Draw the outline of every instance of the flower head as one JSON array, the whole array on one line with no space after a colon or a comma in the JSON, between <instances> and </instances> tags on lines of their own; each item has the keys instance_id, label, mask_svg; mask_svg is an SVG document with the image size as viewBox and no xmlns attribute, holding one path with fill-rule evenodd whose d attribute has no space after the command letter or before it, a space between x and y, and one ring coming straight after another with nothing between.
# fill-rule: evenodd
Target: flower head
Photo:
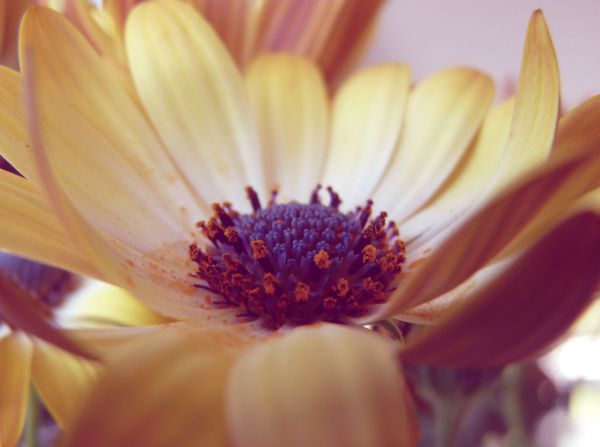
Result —
<instances>
[{"instance_id":1,"label":"flower head","mask_svg":"<svg viewBox=\"0 0 600 447\"><path fill-rule=\"evenodd\" d=\"M240 445L411 445L415 441L409 400L397 360L465 366L501 364L537 354L564 332L590 300L599 280L600 222L588 193L598 187L600 99L594 98L563 117L555 140L559 94L558 72L553 48L541 12L533 14L527 38L517 98L489 111L494 87L488 76L468 68L445 69L411 88L408 67L394 64L367 69L343 83L330 102L323 76L312 62L290 54L261 56L242 75L217 35L194 9L178 1L139 4L128 16L124 37L131 80L104 62L88 42L63 16L43 8L33 8L24 20L22 50L25 79L10 70L0 71L0 143L7 157L29 180L2 176L1 196L20 213L2 224L19 237L0 239L1 244L20 253L113 282L167 315L185 320L160 329L141 343L134 361L122 362L98 389L73 436L73 446L101 419L107 428L94 442L117 445L139 435L138 443L194 444L209 438L221 446L225 437ZM361 327L389 317L434 324L412 335L402 347ZM176 395L173 411L205 413L215 430L186 418L165 418L142 433L139 424L162 414L165 395ZM122 400L126 387L136 398L138 420L99 410ZM20 226L24 222L47 236L33 246ZM314 189L317 184L331 185L329 205ZM180 385L207 378L190 394ZM18 107L21 89L26 95L26 113ZM279 195L269 202L274 186Z\"/></svg>"}]
</instances>

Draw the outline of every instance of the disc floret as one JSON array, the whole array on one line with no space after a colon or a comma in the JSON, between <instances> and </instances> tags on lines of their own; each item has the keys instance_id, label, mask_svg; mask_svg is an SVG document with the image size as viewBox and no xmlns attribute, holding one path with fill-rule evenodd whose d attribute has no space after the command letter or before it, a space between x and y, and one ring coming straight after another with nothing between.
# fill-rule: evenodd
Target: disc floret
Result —
<instances>
[{"instance_id":1,"label":"disc floret","mask_svg":"<svg viewBox=\"0 0 600 447\"><path fill-rule=\"evenodd\" d=\"M247 196L253 210L250 214L240 214L228 203L212 205L213 215L209 220L199 222L198 227L211 244L204 249L195 244L190 245L190 258L198 265L194 276L203 282L195 285L220 297L212 300L213 304L220 306L235 306L241 309L239 317L262 318L270 327L277 328L286 323L305 324L317 321L343 322L349 318L364 315L372 305L384 302L392 288L406 258L405 246L393 221L388 222L385 211L371 219L373 202L369 201L351 212L344 213L339 210L341 199L331 188L327 188L330 198L328 205L321 202L318 187L313 191L309 204L294 203L278 204L274 193L267 207L263 208L255 191L247 187Z\"/></svg>"}]
</instances>

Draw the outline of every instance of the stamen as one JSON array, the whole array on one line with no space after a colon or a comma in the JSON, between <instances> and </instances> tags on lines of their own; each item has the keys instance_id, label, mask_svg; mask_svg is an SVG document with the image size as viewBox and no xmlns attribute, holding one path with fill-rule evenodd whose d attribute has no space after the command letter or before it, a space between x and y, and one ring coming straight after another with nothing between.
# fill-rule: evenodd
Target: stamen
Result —
<instances>
[{"instance_id":1,"label":"stamen","mask_svg":"<svg viewBox=\"0 0 600 447\"><path fill-rule=\"evenodd\" d=\"M214 305L240 307L240 318L261 318L272 328L277 328L286 323L303 324L319 321L343 322L346 317L356 317L366 313L372 305L383 302L397 283L393 280L401 270L406 258L406 249L393 222L387 222L387 214L383 212L371 221L373 202L369 200L365 205L348 214L340 212L341 197L330 187L326 188L330 197L329 205L322 204L319 195L322 186L318 184L312 193L308 204L293 203L281 204L276 203L277 191L273 191L267 207L263 208L256 192L250 187L246 188L246 193L253 210L251 214L240 214L229 204L213 204L213 215L208 221L197 224L203 235L213 244L203 249L192 243L189 249L190 257L198 266L194 276L203 282L196 287L220 295L222 299L212 301Z\"/></svg>"}]
</instances>

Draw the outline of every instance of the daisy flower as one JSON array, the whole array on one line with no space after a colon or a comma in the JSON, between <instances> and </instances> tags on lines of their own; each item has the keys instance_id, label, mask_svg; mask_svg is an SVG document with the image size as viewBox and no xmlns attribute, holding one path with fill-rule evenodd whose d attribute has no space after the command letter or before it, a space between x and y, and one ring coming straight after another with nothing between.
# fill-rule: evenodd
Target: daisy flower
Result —
<instances>
[{"instance_id":1,"label":"daisy flower","mask_svg":"<svg viewBox=\"0 0 600 447\"><path fill-rule=\"evenodd\" d=\"M105 63L84 36L63 16L46 8L32 8L23 21L21 51L24 78L9 69L0 70L0 148L27 180L0 176L1 203L20 211L3 220L0 245L19 254L107 281L127 290L159 312L182 321L148 329L100 382L70 434L69 445L191 445L290 446L415 445L416 437L412 408L400 366L402 362L464 366L499 365L536 355L561 336L591 300L598 283L600 264L600 220L597 215L600 156L600 98L594 97L558 120L559 82L555 54L541 11L533 14L527 35L517 97L490 110L495 87L488 76L470 68L449 68L412 86L408 67L396 64L370 68L347 79L331 98L321 72L310 60L287 54L264 55L254 60L242 75L215 31L192 7L176 0L140 4L128 15L124 38L131 83L111 64ZM426 324L400 344L364 328L388 319L401 319ZM92 347L102 335L95 331L84 338Z\"/></svg>"},{"instance_id":2,"label":"daisy flower","mask_svg":"<svg viewBox=\"0 0 600 447\"><path fill-rule=\"evenodd\" d=\"M215 30L239 67L246 67L256 55L265 52L278 52L283 51L303 55L319 66L327 80L332 81L337 79L350 68L362 53L372 35L378 13L385 0L344 0L338 1L302 0L183 0L202 14ZM126 65L126 51L124 46L125 26L128 15L135 6L147 0L105 0L100 7L89 0L64 0L63 11L88 39L101 55Z\"/></svg>"}]
</instances>

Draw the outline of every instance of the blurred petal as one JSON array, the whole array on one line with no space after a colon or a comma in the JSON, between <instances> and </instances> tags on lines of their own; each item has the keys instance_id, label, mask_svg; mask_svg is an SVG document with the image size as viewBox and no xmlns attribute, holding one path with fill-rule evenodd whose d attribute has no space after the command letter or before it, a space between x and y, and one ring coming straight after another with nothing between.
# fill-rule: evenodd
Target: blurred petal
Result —
<instances>
[{"instance_id":1,"label":"blurred petal","mask_svg":"<svg viewBox=\"0 0 600 447\"><path fill-rule=\"evenodd\" d=\"M565 156L584 149L591 145L600 144L600 126L597 125L600 120L600 94L589 99L581 104L576 108L566 114L560 119L557 133L556 142L553 149L552 156L554 158Z\"/></svg>"},{"instance_id":2,"label":"blurred petal","mask_svg":"<svg viewBox=\"0 0 600 447\"><path fill-rule=\"evenodd\" d=\"M165 319L148 308L123 289L97 281L86 281L84 285L76 292L68 297L68 301L58 308L54 318L62 327L86 327L109 326L132 326L158 324L165 323Z\"/></svg>"},{"instance_id":3,"label":"blurred petal","mask_svg":"<svg viewBox=\"0 0 600 447\"><path fill-rule=\"evenodd\" d=\"M324 324L320 326L295 329L283 337L269 340L248 352L233 365L228 384L226 398L226 413L234 444L239 447L279 447L312 446L316 447L389 446L416 446L416 433L407 390L398 362L394 345L385 339L360 329L353 329L337 325Z\"/></svg>"},{"instance_id":4,"label":"blurred petal","mask_svg":"<svg viewBox=\"0 0 600 447\"><path fill-rule=\"evenodd\" d=\"M269 189L279 185L279 193L284 201L306 199L319 180L325 156L329 114L327 92L321 75L313 64L304 59L289 55L266 55L258 58L252 63L247 72L247 84L257 120L263 153L264 168Z\"/></svg>"},{"instance_id":5,"label":"blurred petal","mask_svg":"<svg viewBox=\"0 0 600 447\"><path fill-rule=\"evenodd\" d=\"M34 0L3 0L0 4L0 64L6 66L17 69L18 67L18 35L20 19L24 13L34 2Z\"/></svg>"},{"instance_id":6,"label":"blurred petal","mask_svg":"<svg viewBox=\"0 0 600 447\"><path fill-rule=\"evenodd\" d=\"M0 338L0 363L2 370L0 377L0 445L10 447L17 446L24 425L29 387L32 352L32 346L30 341L24 334L12 333Z\"/></svg>"},{"instance_id":7,"label":"blurred petal","mask_svg":"<svg viewBox=\"0 0 600 447\"><path fill-rule=\"evenodd\" d=\"M441 231L447 229L461 217L480 200L497 169L501 161L509 134L515 101L511 99L491 110L486 117L480 129L479 134L461 162L442 188L432 199L423 210L410 217L402 226L402 237L411 242L411 248L421 246Z\"/></svg>"},{"instance_id":8,"label":"blurred petal","mask_svg":"<svg viewBox=\"0 0 600 447\"><path fill-rule=\"evenodd\" d=\"M139 445L144 447L185 446L212 446L219 447L227 445L223 411L223 389L229 367L236 351L244 343L227 330L209 330L183 333L173 330L166 330L154 336L147 338L105 374L95 388L82 412L67 437L65 446L110 446L114 447Z\"/></svg>"},{"instance_id":9,"label":"blurred petal","mask_svg":"<svg viewBox=\"0 0 600 447\"><path fill-rule=\"evenodd\" d=\"M522 360L539 353L563 334L592 300L594 290L600 278L600 216L592 212L585 212L574 216L551 231L507 268L505 272L462 306L458 307L436 326L427 327L410 339L402 352L402 358L409 362L466 367L499 365Z\"/></svg>"},{"instance_id":10,"label":"blurred petal","mask_svg":"<svg viewBox=\"0 0 600 447\"><path fill-rule=\"evenodd\" d=\"M460 284L485 265L503 249L529 224L537 218L542 218L569 206L573 201L587 192L600 186L600 146L593 145L594 141L585 140L592 145L577 150L568 157L563 157L547 164L535 171L515 185L488 201L435 249L427 260L410 274L406 278L384 307L374 318L396 314L443 294Z\"/></svg>"},{"instance_id":11,"label":"blurred petal","mask_svg":"<svg viewBox=\"0 0 600 447\"><path fill-rule=\"evenodd\" d=\"M0 321L4 322L13 328L21 330L47 341L66 350L74 354L90 359L95 358L68 338L60 331L47 321L34 304L35 299L29 296L23 288L12 278L4 271L0 269Z\"/></svg>"},{"instance_id":12,"label":"blurred petal","mask_svg":"<svg viewBox=\"0 0 600 447\"><path fill-rule=\"evenodd\" d=\"M323 184L333 186L350 204L361 203L368 199L386 168L399 139L404 122L404 117L410 84L410 73L408 67L401 65L386 65L360 71L344 83L336 95L333 104L332 125L328 158L323 180Z\"/></svg>"},{"instance_id":13,"label":"blurred petal","mask_svg":"<svg viewBox=\"0 0 600 447\"><path fill-rule=\"evenodd\" d=\"M73 244L71 237L67 234L63 226L56 218L50 205L40 189L30 181L5 171L0 171L0 221L0 248L40 262L56 266L85 275L99 277L100 273L80 252Z\"/></svg>"},{"instance_id":14,"label":"blurred petal","mask_svg":"<svg viewBox=\"0 0 600 447\"><path fill-rule=\"evenodd\" d=\"M454 68L437 73L419 84L411 93L409 99L404 130L392 159L374 195L376 207L388 210L394 220L403 220L414 212L438 191L462 158L488 110L494 95L494 86L492 80L486 75L467 68Z\"/></svg>"},{"instance_id":15,"label":"blurred petal","mask_svg":"<svg viewBox=\"0 0 600 447\"><path fill-rule=\"evenodd\" d=\"M126 30L126 42L129 61L135 85L149 116L169 150L179 169L189 183L208 203L227 199L235 204L245 204L244 187L251 184L260 194L264 193L264 180L261 159L257 157L258 143L248 99L241 76L226 50L212 29L192 7L179 1L146 2L135 8L130 15Z\"/></svg>"},{"instance_id":16,"label":"blurred petal","mask_svg":"<svg viewBox=\"0 0 600 447\"><path fill-rule=\"evenodd\" d=\"M496 190L512 181L527 169L540 164L548 158L554 139L559 110L560 92L560 83L558 65L552 41L541 10L536 10L530 19L523 56L519 84L516 96L515 109L509 138L503 158L503 163L499 168L495 183Z\"/></svg>"},{"instance_id":17,"label":"blurred petal","mask_svg":"<svg viewBox=\"0 0 600 447\"><path fill-rule=\"evenodd\" d=\"M135 100L123 86L112 66L102 61L78 32L62 15L47 8L33 7L23 20L21 45L23 58L29 57L30 61L24 60L22 65L36 91L36 106L47 158L61 186L82 216L97 229L143 252L161 247L167 242L178 241L190 230L199 213L199 208L170 161L165 151Z\"/></svg>"},{"instance_id":18,"label":"blurred petal","mask_svg":"<svg viewBox=\"0 0 600 447\"><path fill-rule=\"evenodd\" d=\"M58 424L63 428L72 423L81 407L82 402L88 393L97 376L98 370L98 364L79 358L40 340L35 340L32 370L32 378L40 397Z\"/></svg>"}]
</instances>

